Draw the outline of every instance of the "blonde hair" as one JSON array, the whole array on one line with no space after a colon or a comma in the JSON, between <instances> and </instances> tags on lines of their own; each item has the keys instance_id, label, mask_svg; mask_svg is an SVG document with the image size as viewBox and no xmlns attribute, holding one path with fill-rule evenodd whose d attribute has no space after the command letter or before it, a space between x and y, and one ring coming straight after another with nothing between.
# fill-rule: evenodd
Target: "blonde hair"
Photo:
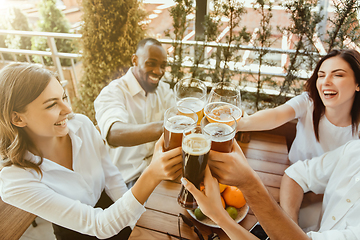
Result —
<instances>
[{"instance_id":1,"label":"blonde hair","mask_svg":"<svg viewBox=\"0 0 360 240\"><path fill-rule=\"evenodd\" d=\"M11 120L13 112L24 113L27 109L27 105L33 101L42 93L49 83L54 74L50 71L33 64L14 63L5 67L0 71L0 154L2 161L2 167L14 165L24 168L30 168L42 175L42 173L39 166L42 164L43 158L37 163L25 159L25 152L31 148L36 148L29 138L24 129L13 125Z\"/></svg>"}]
</instances>

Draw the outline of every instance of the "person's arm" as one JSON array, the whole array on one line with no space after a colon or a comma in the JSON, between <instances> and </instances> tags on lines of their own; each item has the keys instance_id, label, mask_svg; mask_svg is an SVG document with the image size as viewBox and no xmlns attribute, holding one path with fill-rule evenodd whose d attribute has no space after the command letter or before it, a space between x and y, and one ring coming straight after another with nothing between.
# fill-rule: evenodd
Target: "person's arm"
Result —
<instances>
[{"instance_id":1,"label":"person's arm","mask_svg":"<svg viewBox=\"0 0 360 240\"><path fill-rule=\"evenodd\" d=\"M212 151L210 151L209 158L209 164L212 174L222 183L228 185L237 186L242 191L247 202L264 229L271 239L277 239L282 240L295 239L299 240L304 239L309 239L305 233L301 229L281 208L269 193L257 174L249 165L241 149L235 141L231 153L223 153Z\"/></svg>"},{"instance_id":2,"label":"person's arm","mask_svg":"<svg viewBox=\"0 0 360 240\"><path fill-rule=\"evenodd\" d=\"M94 102L94 106L96 114L95 116L97 121L98 127L100 128L102 137L106 140L109 145L113 147L126 146L126 147L133 146L155 141L159 139L163 131L163 123L162 121L140 124L130 123L129 121L132 117L128 110L127 102L131 101L133 100L121 86L120 81L115 80L104 88Z\"/></svg>"},{"instance_id":3,"label":"person's arm","mask_svg":"<svg viewBox=\"0 0 360 240\"><path fill-rule=\"evenodd\" d=\"M268 109L259 111L249 116L241 118L237 126L237 131L254 131L269 130L278 127L295 118L295 111L290 105L284 104L272 109Z\"/></svg>"},{"instance_id":4,"label":"person's arm","mask_svg":"<svg viewBox=\"0 0 360 240\"><path fill-rule=\"evenodd\" d=\"M205 171L204 186L205 186L204 193L200 191L190 182L183 178L181 180L186 189L192 193L196 200L202 212L224 230L227 235L232 239L251 239L256 240L257 238L245 229L230 217L227 211L223 207L221 201L218 181L212 177L209 167L207 166Z\"/></svg>"},{"instance_id":5,"label":"person's arm","mask_svg":"<svg viewBox=\"0 0 360 240\"><path fill-rule=\"evenodd\" d=\"M265 231L271 239L284 240L308 240L310 239L302 230L281 208L278 204L273 198L268 191L257 174L253 171L248 175L246 183L239 185L238 186L243 193L248 204L254 213L256 217L261 224Z\"/></svg>"},{"instance_id":6,"label":"person's arm","mask_svg":"<svg viewBox=\"0 0 360 240\"><path fill-rule=\"evenodd\" d=\"M14 166L5 168L0 172L0 192L3 201L9 204L34 214L58 225L83 233L101 238L108 238L116 234L125 227L131 225L135 225L137 221L145 210L143 204L157 185L163 179L175 179L180 175L182 159L180 147L164 153L162 149L163 136L156 145L152 163L150 165L140 177L131 190L127 191L116 201L112 205L105 209L95 208L90 205L71 198L55 191L42 182L40 177L30 171L20 168ZM59 171L55 171L54 175L55 179L62 179L58 174Z\"/></svg>"},{"instance_id":7,"label":"person's arm","mask_svg":"<svg viewBox=\"0 0 360 240\"><path fill-rule=\"evenodd\" d=\"M293 221L298 224L298 216L301 204L303 199L304 193L302 188L292 179L286 174L285 173L282 179L280 190L280 205L284 211L288 214Z\"/></svg>"},{"instance_id":8,"label":"person's arm","mask_svg":"<svg viewBox=\"0 0 360 240\"><path fill-rule=\"evenodd\" d=\"M108 144L113 147L126 146L126 147L138 145L158 140L163 132L163 121L155 122L144 124L136 124L124 123L117 121L112 124L108 132L107 139Z\"/></svg>"},{"instance_id":9,"label":"person's arm","mask_svg":"<svg viewBox=\"0 0 360 240\"><path fill-rule=\"evenodd\" d=\"M156 187L162 180L175 180L181 174L182 164L181 148L180 147L164 152L163 147L164 139L163 135L156 144L152 160L150 164L144 171L134 185L131 190L136 199L142 204L146 203L145 202Z\"/></svg>"}]
</instances>

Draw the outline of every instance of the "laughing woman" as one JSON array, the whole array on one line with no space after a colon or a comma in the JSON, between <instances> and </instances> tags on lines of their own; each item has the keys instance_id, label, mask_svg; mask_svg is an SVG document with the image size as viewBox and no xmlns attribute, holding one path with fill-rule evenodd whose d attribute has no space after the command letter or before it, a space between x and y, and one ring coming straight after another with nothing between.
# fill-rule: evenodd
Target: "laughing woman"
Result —
<instances>
[{"instance_id":1,"label":"laughing woman","mask_svg":"<svg viewBox=\"0 0 360 240\"><path fill-rule=\"evenodd\" d=\"M309 159L319 156L328 151L333 150L351 140L359 138L360 107L360 54L355 50L345 49L343 50L333 50L321 59L316 66L312 76L307 80L304 93L291 99L286 103L273 109L262 110L248 117L243 117L238 125L238 131L255 131L272 129L296 118L298 119L296 136L289 152L289 159L291 163L301 160Z\"/></svg>"},{"instance_id":2,"label":"laughing woman","mask_svg":"<svg viewBox=\"0 0 360 240\"><path fill-rule=\"evenodd\" d=\"M4 202L39 216L53 223L54 231L57 239L91 239L116 237L127 238L120 234L130 235L121 230L134 225L145 210L143 205L156 186L164 179L174 179L180 175L181 169L181 150L179 148L163 153L163 137L157 142L152 162L132 188L128 190L119 171L112 163L106 151L102 138L92 123L86 116L72 113L65 93L60 83L50 71L33 65L25 64L14 64L6 67L0 72L0 153L2 160L2 169L0 173L0 196ZM107 198L107 202L102 201Z\"/></svg>"}]
</instances>

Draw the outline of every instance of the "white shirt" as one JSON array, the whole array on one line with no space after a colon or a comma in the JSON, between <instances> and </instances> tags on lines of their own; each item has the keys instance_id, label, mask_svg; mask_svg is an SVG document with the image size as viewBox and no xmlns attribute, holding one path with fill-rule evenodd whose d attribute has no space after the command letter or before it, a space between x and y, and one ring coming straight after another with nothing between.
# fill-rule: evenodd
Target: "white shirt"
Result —
<instances>
[{"instance_id":1,"label":"white shirt","mask_svg":"<svg viewBox=\"0 0 360 240\"><path fill-rule=\"evenodd\" d=\"M326 153L321 156L311 160L299 161L288 168L285 172L288 176L297 182L302 188L304 192L312 191L318 194L324 193L321 222L319 232L307 232L308 236L315 240L360 240L360 223L359 219L360 211L360 140L354 140L332 151Z\"/></svg>"},{"instance_id":2,"label":"white shirt","mask_svg":"<svg viewBox=\"0 0 360 240\"><path fill-rule=\"evenodd\" d=\"M290 105L295 111L296 117L298 121L296 128L297 133L289 152L289 159L292 164L299 160L311 159L311 158L319 156L328 151L333 150L351 140L355 139L359 139L359 134L352 135L352 126L350 125L346 127L339 127L334 125L327 119L325 115L321 117L319 124L319 143L316 139L313 124L313 112L314 108L313 103L307 92L305 92L289 100L286 104Z\"/></svg>"},{"instance_id":3,"label":"white shirt","mask_svg":"<svg viewBox=\"0 0 360 240\"><path fill-rule=\"evenodd\" d=\"M97 98L94 103L96 114L96 119L101 132L102 137L106 140L109 130L113 123L118 121L123 123L138 124L144 124L163 120L164 113L168 108L176 105L174 95L168 84L160 81L158 86L154 93L150 93L146 94L132 73L131 67L126 74L119 79L114 80L107 86L103 89ZM125 147L109 148L110 155L113 162L118 168L122 174L126 183L137 178L150 163L154 148L155 142L148 143L130 147Z\"/></svg>"},{"instance_id":4,"label":"white shirt","mask_svg":"<svg viewBox=\"0 0 360 240\"><path fill-rule=\"evenodd\" d=\"M108 238L116 234L125 227L135 225L137 221L145 210L144 206L137 201L130 190L128 190L118 169L114 166L109 157L102 139L99 133L88 118L83 115L76 114L74 118L68 121L69 133L72 142L73 160L73 171L45 158L40 166L43 173L42 179L34 170L20 168L14 165L3 168L0 172L0 195L3 201L9 204L41 217L55 224L86 234L102 238ZM111 199L116 202L104 211L100 208L93 208L99 199L104 188ZM25 158L37 163L41 158L28 152Z\"/></svg>"}]
</instances>

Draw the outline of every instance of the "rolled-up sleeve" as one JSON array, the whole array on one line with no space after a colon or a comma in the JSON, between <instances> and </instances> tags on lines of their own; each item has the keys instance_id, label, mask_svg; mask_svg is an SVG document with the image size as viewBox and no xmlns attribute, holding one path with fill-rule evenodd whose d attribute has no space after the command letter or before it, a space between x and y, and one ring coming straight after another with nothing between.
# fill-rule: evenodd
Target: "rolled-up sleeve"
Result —
<instances>
[{"instance_id":1,"label":"rolled-up sleeve","mask_svg":"<svg viewBox=\"0 0 360 240\"><path fill-rule=\"evenodd\" d=\"M121 88L117 86L116 80L113 81L101 91L99 95L94 102L94 106L96 114L95 115L98 125L101 131L102 138L106 140L109 130L113 123L119 121L119 122L128 123L129 115L126 109L125 98L125 94L123 93Z\"/></svg>"},{"instance_id":2,"label":"rolled-up sleeve","mask_svg":"<svg viewBox=\"0 0 360 240\"><path fill-rule=\"evenodd\" d=\"M344 146L340 147L315 158L302 161L298 161L285 170L286 174L300 185L304 192L312 191L317 194L321 194L324 193L326 187L330 177L334 170L340 158L344 151Z\"/></svg>"}]
</instances>

